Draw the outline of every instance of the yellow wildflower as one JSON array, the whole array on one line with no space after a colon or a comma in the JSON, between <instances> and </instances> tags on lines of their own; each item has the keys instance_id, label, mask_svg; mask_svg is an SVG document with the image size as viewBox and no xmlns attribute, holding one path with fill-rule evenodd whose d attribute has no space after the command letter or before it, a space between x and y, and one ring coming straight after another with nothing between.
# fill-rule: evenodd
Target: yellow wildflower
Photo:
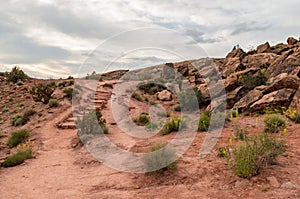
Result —
<instances>
[{"instance_id":1,"label":"yellow wildflower","mask_svg":"<svg viewBox=\"0 0 300 199\"><path fill-rule=\"evenodd\" d=\"M229 139L230 146L231 145L233 144L233 139L232 134Z\"/></svg>"},{"instance_id":2,"label":"yellow wildflower","mask_svg":"<svg viewBox=\"0 0 300 199\"><path fill-rule=\"evenodd\" d=\"M230 114L230 120L233 120L233 115L231 111Z\"/></svg>"},{"instance_id":3,"label":"yellow wildflower","mask_svg":"<svg viewBox=\"0 0 300 199\"><path fill-rule=\"evenodd\" d=\"M287 128L285 127L283 131L282 135L285 136L287 132Z\"/></svg>"}]
</instances>

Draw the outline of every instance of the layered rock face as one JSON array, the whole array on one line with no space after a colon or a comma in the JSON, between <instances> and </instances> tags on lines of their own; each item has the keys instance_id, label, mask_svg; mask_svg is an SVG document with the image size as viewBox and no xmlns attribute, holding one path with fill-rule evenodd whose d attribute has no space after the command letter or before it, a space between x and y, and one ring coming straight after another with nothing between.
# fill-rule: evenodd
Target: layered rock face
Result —
<instances>
[{"instance_id":1,"label":"layered rock face","mask_svg":"<svg viewBox=\"0 0 300 199\"><path fill-rule=\"evenodd\" d=\"M288 38L287 44L279 44L272 46L267 42L257 47L257 49L246 53L240 48L234 48L225 58L215 59L210 63L213 67L196 68L196 64L199 60L181 62L174 64L174 68L187 78L193 86L201 90L206 100L210 101L212 92L210 90L221 82L224 86L227 98L227 109L238 108L242 112L246 111L253 112L262 111L267 106L271 106L275 108L279 108L283 106L295 110L300 111L300 42L293 38ZM219 71L219 77L216 73L215 69Z\"/></svg>"}]
</instances>

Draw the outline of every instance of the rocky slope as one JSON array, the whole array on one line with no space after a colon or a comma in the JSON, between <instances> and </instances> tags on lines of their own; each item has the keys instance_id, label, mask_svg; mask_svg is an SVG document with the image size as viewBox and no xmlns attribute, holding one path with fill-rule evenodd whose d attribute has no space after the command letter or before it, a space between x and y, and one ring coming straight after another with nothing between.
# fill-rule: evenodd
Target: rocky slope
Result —
<instances>
[{"instance_id":1,"label":"rocky slope","mask_svg":"<svg viewBox=\"0 0 300 199\"><path fill-rule=\"evenodd\" d=\"M186 61L169 65L179 71L184 76L196 87L202 91L206 100L210 101L210 94L207 88L209 84L210 89L219 83L213 77L218 77L214 72L215 68L218 69L220 78L223 82L227 98L227 109L237 108L242 112L253 112L262 111L266 106L270 106L277 108L284 106L294 110L300 111L300 91L299 87L300 83L300 42L293 38L288 38L288 44L281 43L271 47L268 42L257 47L257 49L246 53L240 48L234 48L225 58L213 59L214 64L210 63L210 73L207 74L203 68L199 71L195 70L195 66L199 60L190 61ZM170 75L166 71L165 77Z\"/></svg>"}]
</instances>

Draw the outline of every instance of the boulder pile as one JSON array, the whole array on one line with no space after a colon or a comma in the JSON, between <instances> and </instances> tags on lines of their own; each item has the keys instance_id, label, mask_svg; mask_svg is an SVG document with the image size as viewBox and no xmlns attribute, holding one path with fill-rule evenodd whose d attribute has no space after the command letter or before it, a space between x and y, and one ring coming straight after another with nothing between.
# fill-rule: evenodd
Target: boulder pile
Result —
<instances>
[{"instance_id":1,"label":"boulder pile","mask_svg":"<svg viewBox=\"0 0 300 199\"><path fill-rule=\"evenodd\" d=\"M195 68L195 64L198 60L180 62L174 64L174 68L187 78L193 86L201 90L205 99L210 99L211 91L208 91L220 82L217 81L222 81L226 92L227 102L227 109L237 108L242 112L246 111L251 112L255 112L264 110L266 106L271 106L275 108L286 107L300 112L300 41L293 38L288 38L287 44L279 44L272 46L267 42L258 46L256 50L245 52L240 48L235 48L224 58L212 59L213 65L219 72L219 76L216 75L216 71L212 68L208 69L204 67L199 70Z\"/></svg>"}]
</instances>

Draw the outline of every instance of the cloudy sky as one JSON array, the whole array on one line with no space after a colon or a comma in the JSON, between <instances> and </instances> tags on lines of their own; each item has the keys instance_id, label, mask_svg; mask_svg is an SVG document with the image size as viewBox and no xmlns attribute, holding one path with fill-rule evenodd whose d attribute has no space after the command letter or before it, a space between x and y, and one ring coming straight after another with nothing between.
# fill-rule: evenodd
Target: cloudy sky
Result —
<instances>
[{"instance_id":1,"label":"cloudy sky","mask_svg":"<svg viewBox=\"0 0 300 199\"><path fill-rule=\"evenodd\" d=\"M0 2L0 71L9 71L12 66L18 65L29 74L34 77L65 77L69 75L78 76L89 73L95 70L99 72L121 68L127 69L149 66L165 62L204 57L223 57L231 50L234 45L239 44L246 51L262 43L268 41L272 44L286 41L287 36L299 38L300 23L299 0L287 0L283 1L275 0L242 0L238 1L226 0L115 0L7 0Z\"/></svg>"}]
</instances>

